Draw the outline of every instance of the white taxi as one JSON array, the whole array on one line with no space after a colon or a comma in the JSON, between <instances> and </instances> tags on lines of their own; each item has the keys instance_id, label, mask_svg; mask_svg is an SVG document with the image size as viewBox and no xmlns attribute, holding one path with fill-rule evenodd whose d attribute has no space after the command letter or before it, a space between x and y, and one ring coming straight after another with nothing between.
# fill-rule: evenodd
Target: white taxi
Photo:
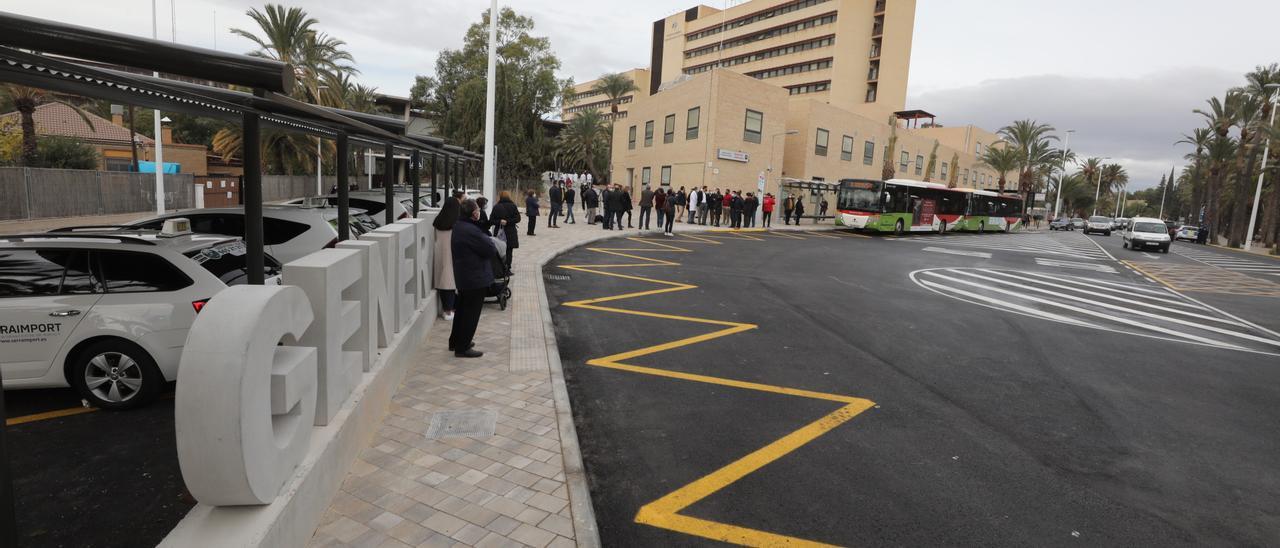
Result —
<instances>
[{"instance_id":1,"label":"white taxi","mask_svg":"<svg viewBox=\"0 0 1280 548\"><path fill-rule=\"evenodd\" d=\"M72 387L93 406L109 409L126 409L143 405L160 394L166 381L175 381L183 346L196 315L208 300L226 287L247 282L246 249L240 238L191 234L186 219L169 219L162 231L112 228L6 236L0 236L0 365L5 389ZM277 277L280 263L267 256L266 276Z\"/></svg>"}]
</instances>

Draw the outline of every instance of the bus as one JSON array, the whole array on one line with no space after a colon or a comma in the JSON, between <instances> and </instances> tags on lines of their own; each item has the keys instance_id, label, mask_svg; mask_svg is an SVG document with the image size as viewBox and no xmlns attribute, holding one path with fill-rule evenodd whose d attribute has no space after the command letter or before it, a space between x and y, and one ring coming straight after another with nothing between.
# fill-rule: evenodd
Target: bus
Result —
<instances>
[{"instance_id":1,"label":"bus","mask_svg":"<svg viewBox=\"0 0 1280 548\"><path fill-rule=\"evenodd\" d=\"M857 229L882 232L892 232L899 235L906 232L944 232L952 229L964 219L969 199L969 194L940 184L902 179L892 179L885 181L862 179L841 179L837 196L837 225Z\"/></svg>"},{"instance_id":2,"label":"bus","mask_svg":"<svg viewBox=\"0 0 1280 548\"><path fill-rule=\"evenodd\" d=\"M903 179L892 179L885 181L865 179L841 179L837 197L837 225L856 229L901 234L907 232L945 232L954 230L979 232L1015 230L1021 226L1021 198L1002 196L994 192L965 188L949 188L941 184Z\"/></svg>"},{"instance_id":3,"label":"bus","mask_svg":"<svg viewBox=\"0 0 1280 548\"><path fill-rule=\"evenodd\" d=\"M966 188L957 190L968 194L967 205L964 218L955 223L954 230L976 232L1001 231L1008 232L1022 228L1022 207L1023 201L1020 197L1003 195L990 191Z\"/></svg>"}]
</instances>

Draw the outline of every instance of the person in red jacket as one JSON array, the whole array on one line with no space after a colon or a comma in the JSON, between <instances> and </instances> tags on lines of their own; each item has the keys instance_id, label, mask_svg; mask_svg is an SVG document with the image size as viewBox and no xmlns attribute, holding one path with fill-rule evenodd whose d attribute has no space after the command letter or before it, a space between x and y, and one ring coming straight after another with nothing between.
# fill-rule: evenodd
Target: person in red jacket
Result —
<instances>
[{"instance_id":1,"label":"person in red jacket","mask_svg":"<svg viewBox=\"0 0 1280 548\"><path fill-rule=\"evenodd\" d=\"M766 193L762 206L763 216L763 228L769 228L771 224L771 214L774 209L776 200L771 193Z\"/></svg>"},{"instance_id":2,"label":"person in red jacket","mask_svg":"<svg viewBox=\"0 0 1280 548\"><path fill-rule=\"evenodd\" d=\"M730 220L731 216L730 210L732 202L733 192L726 188L722 201L722 218L726 220Z\"/></svg>"}]
</instances>

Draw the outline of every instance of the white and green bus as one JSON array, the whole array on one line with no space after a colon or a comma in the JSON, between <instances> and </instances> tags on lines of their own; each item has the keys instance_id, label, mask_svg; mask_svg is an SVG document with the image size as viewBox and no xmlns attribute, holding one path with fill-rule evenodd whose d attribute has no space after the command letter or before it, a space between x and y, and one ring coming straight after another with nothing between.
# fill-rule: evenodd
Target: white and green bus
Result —
<instances>
[{"instance_id":1,"label":"white and green bus","mask_svg":"<svg viewBox=\"0 0 1280 548\"><path fill-rule=\"evenodd\" d=\"M837 225L856 229L899 234L907 232L942 232L961 230L981 232L992 231L1013 231L1021 226L1021 199L1003 196L988 191L949 188L941 184L902 179L892 179L885 181L865 179L841 179L837 197Z\"/></svg>"}]
</instances>

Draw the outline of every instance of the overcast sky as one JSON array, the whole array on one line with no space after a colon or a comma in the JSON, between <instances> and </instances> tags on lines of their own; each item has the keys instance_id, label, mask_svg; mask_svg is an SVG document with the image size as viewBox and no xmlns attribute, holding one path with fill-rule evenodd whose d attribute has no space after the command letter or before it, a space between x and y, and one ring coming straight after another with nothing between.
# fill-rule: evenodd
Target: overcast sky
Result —
<instances>
[{"instance_id":1,"label":"overcast sky","mask_svg":"<svg viewBox=\"0 0 1280 548\"><path fill-rule=\"evenodd\" d=\"M975 124L993 131L1015 119L1033 118L1061 129L1075 129L1070 148L1085 156L1110 156L1127 167L1137 188L1154 185L1187 151L1171 144L1200 121L1190 112L1207 98L1241 82L1241 75L1261 63L1280 62L1280 40L1274 36L1274 21L1280 21L1280 0L1077 0L1073 2L918 0L908 106L936 113L943 125ZM438 50L459 47L464 30L489 4L483 0L292 0L320 21L320 29L347 41L362 73L360 80L388 94L407 96L415 74L431 74ZM507 4L532 17L563 61L562 76L588 81L602 73L647 65L651 22L691 6L693 2L670 0L523 0ZM146 36L152 32L150 0L0 0L0 10ZM250 42L229 34L228 28L254 29L244 12L262 3L246 0L176 0L178 42L213 48L227 51L246 52L252 49ZM159 36L170 38L170 2L159 0Z\"/></svg>"}]
</instances>

